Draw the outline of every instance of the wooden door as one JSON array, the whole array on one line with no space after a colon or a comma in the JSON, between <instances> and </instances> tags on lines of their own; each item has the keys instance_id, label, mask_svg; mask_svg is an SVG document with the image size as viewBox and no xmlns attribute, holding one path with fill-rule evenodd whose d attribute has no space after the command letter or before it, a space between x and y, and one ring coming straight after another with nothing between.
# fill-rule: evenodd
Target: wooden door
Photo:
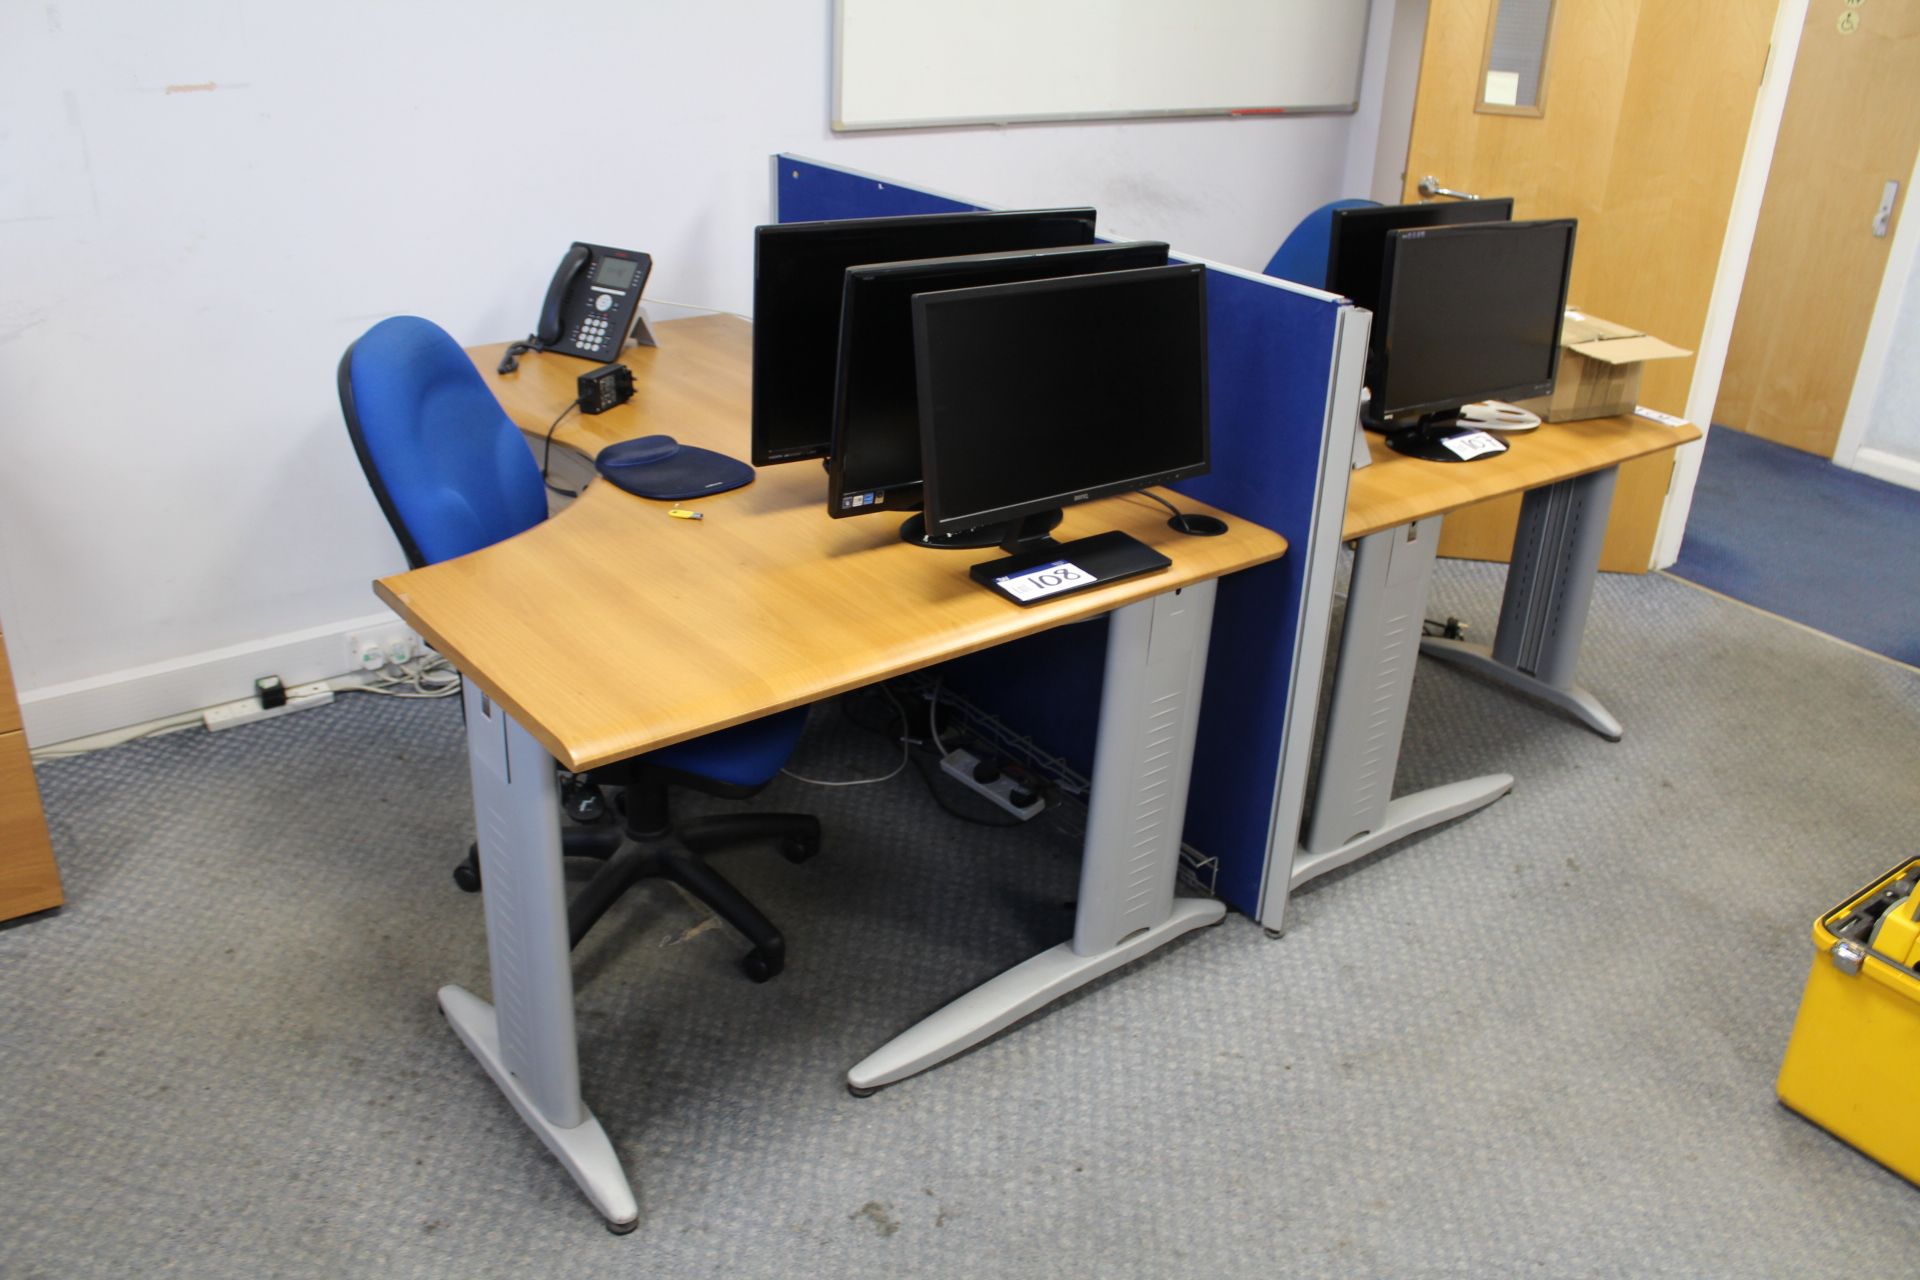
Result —
<instances>
[{"instance_id":1,"label":"wooden door","mask_svg":"<svg viewBox=\"0 0 1920 1280\"><path fill-rule=\"evenodd\" d=\"M1639 328L1690 350L1698 350L1744 146L1767 56L1776 0L1559 0L1555 5L1539 116L1475 112L1494 0L1433 0L1429 13L1403 199L1420 199L1416 186L1426 174L1452 190L1515 197L1515 218L1576 217L1579 223L1569 303L1593 314ZM1648 568L1674 461L1670 452L1622 467L1601 562L1606 571L1643 572ZM1505 499L1448 516L1439 553L1463 558L1507 560L1519 499ZM1639 402L1682 415L1695 361L1691 356L1647 365Z\"/></svg>"},{"instance_id":2,"label":"wooden door","mask_svg":"<svg viewBox=\"0 0 1920 1280\"><path fill-rule=\"evenodd\" d=\"M1815 0L1808 10L1714 415L1714 421L1825 457L1834 454L1920 140L1920 0ZM1875 236L1873 223L1889 179L1902 184L1883 236Z\"/></svg>"}]
</instances>

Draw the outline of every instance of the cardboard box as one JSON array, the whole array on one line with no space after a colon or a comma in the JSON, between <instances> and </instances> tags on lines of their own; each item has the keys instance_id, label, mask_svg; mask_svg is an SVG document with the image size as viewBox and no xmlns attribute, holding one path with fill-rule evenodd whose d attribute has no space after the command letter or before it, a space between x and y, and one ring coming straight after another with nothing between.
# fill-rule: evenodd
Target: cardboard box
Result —
<instances>
[{"instance_id":1,"label":"cardboard box","mask_svg":"<svg viewBox=\"0 0 1920 1280\"><path fill-rule=\"evenodd\" d=\"M1647 361L1692 355L1688 351L1636 330L1568 308L1563 321L1560 360L1555 389L1550 397L1540 397L1518 403L1550 423L1632 413L1637 405L1642 365Z\"/></svg>"}]
</instances>

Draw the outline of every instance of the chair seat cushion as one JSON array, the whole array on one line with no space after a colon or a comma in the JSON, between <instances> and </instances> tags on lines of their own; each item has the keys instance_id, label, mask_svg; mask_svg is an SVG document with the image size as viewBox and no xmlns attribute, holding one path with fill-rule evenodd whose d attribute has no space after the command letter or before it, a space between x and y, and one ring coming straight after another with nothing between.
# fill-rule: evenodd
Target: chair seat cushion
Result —
<instances>
[{"instance_id":1,"label":"chair seat cushion","mask_svg":"<svg viewBox=\"0 0 1920 1280\"><path fill-rule=\"evenodd\" d=\"M655 751L643 757L647 762L730 786L757 788L769 782L787 761L805 725L806 708L795 708Z\"/></svg>"}]
</instances>

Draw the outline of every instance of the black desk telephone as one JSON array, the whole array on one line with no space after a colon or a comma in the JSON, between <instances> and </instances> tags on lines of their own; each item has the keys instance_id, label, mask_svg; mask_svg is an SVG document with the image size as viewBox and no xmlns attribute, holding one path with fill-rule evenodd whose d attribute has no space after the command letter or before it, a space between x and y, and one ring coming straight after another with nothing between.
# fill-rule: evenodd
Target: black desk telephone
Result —
<instances>
[{"instance_id":1,"label":"black desk telephone","mask_svg":"<svg viewBox=\"0 0 1920 1280\"><path fill-rule=\"evenodd\" d=\"M630 335L644 345L655 345L639 313L639 302L652 265L649 254L575 241L561 261L552 278L536 331L525 341L511 344L500 362L499 373L509 373L517 369L517 355L529 350L554 352L603 363L614 360Z\"/></svg>"}]
</instances>

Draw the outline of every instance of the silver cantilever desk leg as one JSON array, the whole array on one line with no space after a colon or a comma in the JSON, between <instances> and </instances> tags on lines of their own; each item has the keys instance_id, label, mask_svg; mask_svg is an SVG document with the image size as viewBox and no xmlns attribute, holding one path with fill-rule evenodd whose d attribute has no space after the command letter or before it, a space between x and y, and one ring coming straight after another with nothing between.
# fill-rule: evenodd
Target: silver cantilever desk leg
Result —
<instances>
[{"instance_id":1,"label":"silver cantilever desk leg","mask_svg":"<svg viewBox=\"0 0 1920 1280\"><path fill-rule=\"evenodd\" d=\"M1217 900L1176 898L1174 892L1216 583L1210 580L1120 608L1112 613L1074 938L1009 969L896 1037L850 1070L847 1083L856 1092L870 1091L938 1065L1060 997L1190 931L1220 921L1226 908Z\"/></svg>"},{"instance_id":2,"label":"silver cantilever desk leg","mask_svg":"<svg viewBox=\"0 0 1920 1280\"><path fill-rule=\"evenodd\" d=\"M1324 745L1307 834L1292 863L1292 888L1408 836L1491 803L1512 788L1512 775L1495 774L1436 787L1394 800L1391 795L1420 643L1428 590L1442 522L1434 517L1362 538L1357 545Z\"/></svg>"},{"instance_id":3,"label":"silver cantilever desk leg","mask_svg":"<svg viewBox=\"0 0 1920 1280\"><path fill-rule=\"evenodd\" d=\"M1561 710L1610 741L1619 741L1623 732L1621 724L1593 695L1572 682L1595 581L1618 470L1611 468L1527 492L1523 500L1499 622L1491 648L1437 637L1423 641L1423 652L1483 675Z\"/></svg>"},{"instance_id":4,"label":"silver cantilever desk leg","mask_svg":"<svg viewBox=\"0 0 1920 1280\"><path fill-rule=\"evenodd\" d=\"M637 1203L610 1141L580 1097L567 919L560 851L560 819L551 755L470 681L464 687L470 765L477 825L494 1005L490 1005L456 985L441 987L438 1000L454 1029L528 1125L562 1163L614 1231L631 1230L638 1220Z\"/></svg>"}]
</instances>

